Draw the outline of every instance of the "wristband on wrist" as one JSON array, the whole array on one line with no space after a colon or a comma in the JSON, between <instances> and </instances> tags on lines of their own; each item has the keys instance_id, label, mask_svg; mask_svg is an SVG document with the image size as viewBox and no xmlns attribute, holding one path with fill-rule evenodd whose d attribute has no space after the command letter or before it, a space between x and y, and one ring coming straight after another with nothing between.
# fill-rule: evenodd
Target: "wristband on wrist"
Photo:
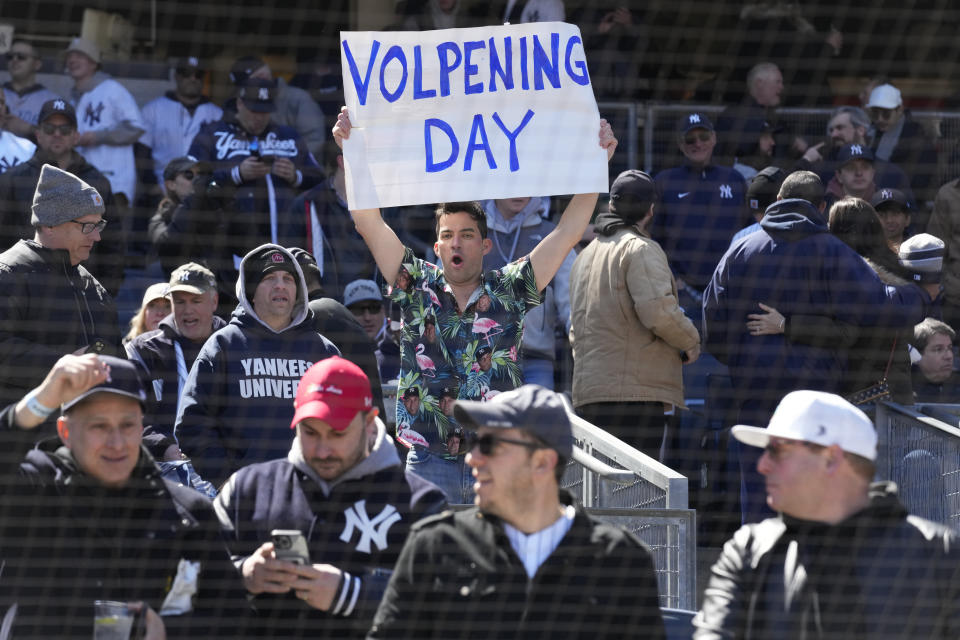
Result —
<instances>
[{"instance_id":1,"label":"wristband on wrist","mask_svg":"<svg viewBox=\"0 0 960 640\"><path fill-rule=\"evenodd\" d=\"M785 331L784 330L785 324L785 316L782 316L778 327L781 332Z\"/></svg>"},{"instance_id":2,"label":"wristband on wrist","mask_svg":"<svg viewBox=\"0 0 960 640\"><path fill-rule=\"evenodd\" d=\"M56 411L56 408L51 408L44 405L38 401L36 392L32 392L27 396L26 409L37 417L43 419L47 418Z\"/></svg>"}]
</instances>

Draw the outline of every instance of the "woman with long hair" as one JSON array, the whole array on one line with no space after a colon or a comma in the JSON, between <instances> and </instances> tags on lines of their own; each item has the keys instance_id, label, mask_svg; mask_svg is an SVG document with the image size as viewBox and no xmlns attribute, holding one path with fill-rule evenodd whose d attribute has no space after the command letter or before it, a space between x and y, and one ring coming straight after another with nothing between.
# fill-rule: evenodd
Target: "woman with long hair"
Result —
<instances>
[{"instance_id":1,"label":"woman with long hair","mask_svg":"<svg viewBox=\"0 0 960 640\"><path fill-rule=\"evenodd\" d=\"M164 282L151 284L145 291L141 306L130 321L130 328L123 341L128 342L139 335L155 330L163 318L170 314L172 309L170 301L164 296L168 285Z\"/></svg>"},{"instance_id":2,"label":"woman with long hair","mask_svg":"<svg viewBox=\"0 0 960 640\"><path fill-rule=\"evenodd\" d=\"M772 307L758 303L763 312L748 315L747 330L756 335L784 333L787 340L798 343L843 348L847 351L847 366L838 391L841 395L850 396L883 380L887 382L893 400L904 404L913 404L908 344L912 337L912 328L896 329L854 326L826 316L795 314L787 318ZM899 286L909 283L910 272L901 265L897 256L887 244L882 223L871 205L860 198L846 197L836 202L830 209L828 225L832 234L856 251L871 267L885 284Z\"/></svg>"}]
</instances>

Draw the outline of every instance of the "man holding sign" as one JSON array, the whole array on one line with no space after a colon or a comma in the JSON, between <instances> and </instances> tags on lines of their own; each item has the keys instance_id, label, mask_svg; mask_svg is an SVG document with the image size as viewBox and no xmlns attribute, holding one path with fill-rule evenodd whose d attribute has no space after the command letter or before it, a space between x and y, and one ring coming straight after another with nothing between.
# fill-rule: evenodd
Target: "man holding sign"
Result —
<instances>
[{"instance_id":1,"label":"man holding sign","mask_svg":"<svg viewBox=\"0 0 960 640\"><path fill-rule=\"evenodd\" d=\"M403 318L401 374L398 396L402 398L407 390L417 388L421 402L415 415L409 414L401 402L397 409L398 437L411 448L408 459L411 469L442 487L451 502L462 502L471 495L461 459L445 450L446 434L457 426L454 419L438 409L443 387L457 386L459 399L487 400L500 392L520 386L522 379L519 355L523 318L528 310L542 302L541 294L584 232L597 203L597 193L575 194L555 229L528 254L502 268L484 273L482 269L483 258L491 249L484 212L476 202L452 202L439 205L436 215L437 241L433 247L442 264L438 267L418 258L382 219L378 208L350 211L388 284L387 293L401 307ZM618 144L608 123L600 119L599 146L606 150L608 161ZM339 145L349 138L352 127L347 109L343 108L333 133ZM435 319L436 333L427 333L428 318Z\"/></svg>"}]
</instances>

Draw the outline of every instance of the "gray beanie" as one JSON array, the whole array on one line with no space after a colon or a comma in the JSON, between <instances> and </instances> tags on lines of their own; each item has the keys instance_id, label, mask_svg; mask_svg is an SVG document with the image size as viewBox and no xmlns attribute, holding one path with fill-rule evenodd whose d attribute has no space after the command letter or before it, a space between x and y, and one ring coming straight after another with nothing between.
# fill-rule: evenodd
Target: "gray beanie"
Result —
<instances>
[{"instance_id":1,"label":"gray beanie","mask_svg":"<svg viewBox=\"0 0 960 640\"><path fill-rule=\"evenodd\" d=\"M105 213L103 200L98 191L74 175L48 164L43 164L40 176L33 198L31 224L35 226L56 226L85 216Z\"/></svg>"},{"instance_id":2,"label":"gray beanie","mask_svg":"<svg viewBox=\"0 0 960 640\"><path fill-rule=\"evenodd\" d=\"M945 243L933 235L922 233L905 240L900 246L899 251L900 263L912 272L913 281L923 283L939 283L945 251Z\"/></svg>"}]
</instances>

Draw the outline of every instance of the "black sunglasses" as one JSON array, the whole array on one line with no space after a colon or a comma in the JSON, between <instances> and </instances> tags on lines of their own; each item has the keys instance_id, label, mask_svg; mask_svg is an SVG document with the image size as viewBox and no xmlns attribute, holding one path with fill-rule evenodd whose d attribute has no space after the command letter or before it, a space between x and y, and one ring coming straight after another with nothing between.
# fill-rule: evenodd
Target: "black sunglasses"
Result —
<instances>
[{"instance_id":1,"label":"black sunglasses","mask_svg":"<svg viewBox=\"0 0 960 640\"><path fill-rule=\"evenodd\" d=\"M56 132L58 132L63 136L67 136L73 133L74 129L73 125L65 124L60 125L46 124L41 125L41 129L45 135L52 135Z\"/></svg>"},{"instance_id":2,"label":"black sunglasses","mask_svg":"<svg viewBox=\"0 0 960 640\"><path fill-rule=\"evenodd\" d=\"M72 222L81 226L81 230L83 234L91 234L94 230L101 232L107 225L107 220L103 219L97 222L81 222L73 220Z\"/></svg>"},{"instance_id":3,"label":"black sunglasses","mask_svg":"<svg viewBox=\"0 0 960 640\"><path fill-rule=\"evenodd\" d=\"M383 307L382 303L374 302L369 302L371 303L363 304L359 303L351 306L349 310L356 315L363 315L364 313L375 314L382 312Z\"/></svg>"},{"instance_id":4,"label":"black sunglasses","mask_svg":"<svg viewBox=\"0 0 960 640\"><path fill-rule=\"evenodd\" d=\"M203 71L199 69L179 68L176 70L176 74L182 77L187 78L191 77L197 79L202 79L204 75Z\"/></svg>"},{"instance_id":5,"label":"black sunglasses","mask_svg":"<svg viewBox=\"0 0 960 640\"><path fill-rule=\"evenodd\" d=\"M195 175L194 171L190 169L180 172L180 175L184 176L187 180L191 181L194 179Z\"/></svg>"},{"instance_id":6,"label":"black sunglasses","mask_svg":"<svg viewBox=\"0 0 960 640\"><path fill-rule=\"evenodd\" d=\"M37 57L31 55L19 52L9 52L4 55L8 61L22 61Z\"/></svg>"},{"instance_id":7,"label":"black sunglasses","mask_svg":"<svg viewBox=\"0 0 960 640\"><path fill-rule=\"evenodd\" d=\"M498 444L503 443L512 444L525 447L534 450L544 448L543 445L533 442L502 437L488 433L481 436L474 434L470 434L467 438L467 450L470 451L475 447L479 449L480 453L485 456L492 456Z\"/></svg>"}]
</instances>

